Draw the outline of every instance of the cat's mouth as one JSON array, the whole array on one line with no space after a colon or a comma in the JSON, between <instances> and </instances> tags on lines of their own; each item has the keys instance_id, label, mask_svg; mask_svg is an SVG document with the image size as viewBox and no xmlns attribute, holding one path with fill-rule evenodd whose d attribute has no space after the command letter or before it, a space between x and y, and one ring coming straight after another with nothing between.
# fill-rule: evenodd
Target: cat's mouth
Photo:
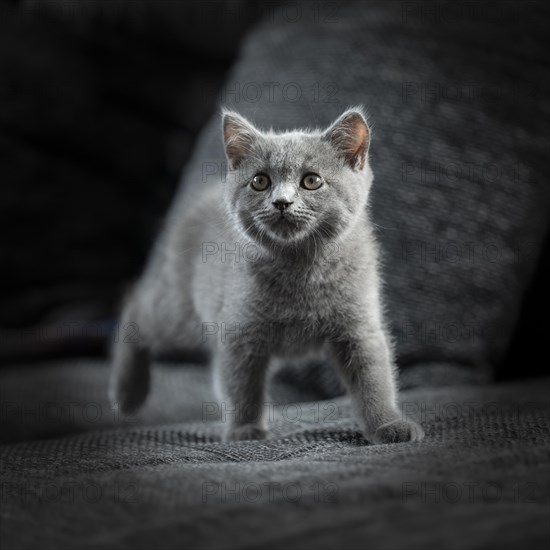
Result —
<instances>
[{"instance_id":1,"label":"cat's mouth","mask_svg":"<svg viewBox=\"0 0 550 550\"><path fill-rule=\"evenodd\" d=\"M243 226L248 228L247 232L260 241L274 241L280 244L285 244L294 243L306 237L310 233L312 220L308 217L299 213L286 211L282 212L264 212L255 216L243 216L242 221Z\"/></svg>"},{"instance_id":2,"label":"cat's mouth","mask_svg":"<svg viewBox=\"0 0 550 550\"><path fill-rule=\"evenodd\" d=\"M301 219L291 213L285 212L280 212L268 220L264 220L264 224L269 233L278 239L291 240L302 237L307 228L307 224Z\"/></svg>"},{"instance_id":3,"label":"cat's mouth","mask_svg":"<svg viewBox=\"0 0 550 550\"><path fill-rule=\"evenodd\" d=\"M270 224L274 227L281 226L286 226L284 227L291 226L296 227L300 225L300 220L296 216L291 213L285 212L286 211L281 211L269 219Z\"/></svg>"},{"instance_id":4,"label":"cat's mouth","mask_svg":"<svg viewBox=\"0 0 550 550\"><path fill-rule=\"evenodd\" d=\"M275 223L285 223L280 220L285 220L286 223L291 223L295 222L295 218L287 213L286 215L284 211L280 211L279 215L276 216Z\"/></svg>"}]
</instances>

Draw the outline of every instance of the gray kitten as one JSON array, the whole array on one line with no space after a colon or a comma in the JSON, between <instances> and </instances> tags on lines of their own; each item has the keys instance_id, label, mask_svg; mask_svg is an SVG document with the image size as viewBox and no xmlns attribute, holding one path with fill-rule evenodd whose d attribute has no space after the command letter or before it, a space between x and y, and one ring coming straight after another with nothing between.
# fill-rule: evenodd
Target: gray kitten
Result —
<instances>
[{"instance_id":1,"label":"gray kitten","mask_svg":"<svg viewBox=\"0 0 550 550\"><path fill-rule=\"evenodd\" d=\"M225 440L261 439L267 436L263 408L268 364L316 352L335 365L350 393L354 409L366 438L376 444L421 440L424 431L415 423L401 419L396 400L395 373L388 335L383 321L378 270L378 251L367 212L367 202L373 178L368 159L370 132L361 108L349 109L325 131L295 131L280 133L261 131L235 112L223 112L223 137L230 168L224 183L206 184L197 197L174 206L145 272L129 296L121 318L122 324L133 322L139 327L140 341L132 344L120 342L114 348L110 396L125 412L138 408L148 395L150 356L168 349L206 348L211 355L216 388L220 399L237 412L225 431Z\"/></svg>"}]
</instances>

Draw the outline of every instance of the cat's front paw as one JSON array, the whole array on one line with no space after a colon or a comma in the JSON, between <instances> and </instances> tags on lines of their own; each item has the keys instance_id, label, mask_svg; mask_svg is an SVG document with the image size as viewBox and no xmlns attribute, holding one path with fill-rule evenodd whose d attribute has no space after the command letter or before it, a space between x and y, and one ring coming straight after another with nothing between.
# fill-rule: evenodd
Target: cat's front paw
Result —
<instances>
[{"instance_id":1,"label":"cat's front paw","mask_svg":"<svg viewBox=\"0 0 550 550\"><path fill-rule=\"evenodd\" d=\"M226 430L223 437L224 442L251 440L262 440L267 438L268 434L267 430L266 430L260 426L253 424L246 424L244 425L232 427Z\"/></svg>"},{"instance_id":2,"label":"cat's front paw","mask_svg":"<svg viewBox=\"0 0 550 550\"><path fill-rule=\"evenodd\" d=\"M410 421L402 420L394 420L394 421L384 424L378 427L370 440L375 444L386 444L407 442L418 441L424 438L424 432L420 425Z\"/></svg>"}]
</instances>

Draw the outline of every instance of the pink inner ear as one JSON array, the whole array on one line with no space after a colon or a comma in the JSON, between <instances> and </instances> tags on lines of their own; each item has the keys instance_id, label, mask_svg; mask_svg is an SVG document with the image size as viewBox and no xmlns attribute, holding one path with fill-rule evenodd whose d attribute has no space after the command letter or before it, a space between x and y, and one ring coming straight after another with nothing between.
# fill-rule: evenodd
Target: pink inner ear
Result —
<instances>
[{"instance_id":1,"label":"pink inner ear","mask_svg":"<svg viewBox=\"0 0 550 550\"><path fill-rule=\"evenodd\" d=\"M251 124L239 116L226 115L223 124L223 134L226 152L231 164L234 169L238 168L241 163L249 153L254 142L260 135Z\"/></svg>"},{"instance_id":2,"label":"pink inner ear","mask_svg":"<svg viewBox=\"0 0 550 550\"><path fill-rule=\"evenodd\" d=\"M247 139L246 130L241 125L229 119L224 126L223 133L224 131L224 140L226 148L226 153L234 168L237 168L247 153L249 144Z\"/></svg>"},{"instance_id":3,"label":"pink inner ear","mask_svg":"<svg viewBox=\"0 0 550 550\"><path fill-rule=\"evenodd\" d=\"M363 169L365 164L369 142L369 130L362 116L357 113L349 113L336 123L329 135L334 146L342 152L348 164L353 168Z\"/></svg>"},{"instance_id":4,"label":"pink inner ear","mask_svg":"<svg viewBox=\"0 0 550 550\"><path fill-rule=\"evenodd\" d=\"M355 117L351 122L349 147L348 152L350 162L355 163L359 160L359 168L363 169L365 163L367 150L368 150L368 137L369 135L368 128L362 120Z\"/></svg>"}]
</instances>

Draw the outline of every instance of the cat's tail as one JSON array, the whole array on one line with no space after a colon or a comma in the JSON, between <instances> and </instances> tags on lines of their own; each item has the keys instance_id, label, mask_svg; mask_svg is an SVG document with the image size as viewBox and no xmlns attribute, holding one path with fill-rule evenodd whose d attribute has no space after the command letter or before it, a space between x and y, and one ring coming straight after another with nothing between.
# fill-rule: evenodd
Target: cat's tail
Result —
<instances>
[{"instance_id":1,"label":"cat's tail","mask_svg":"<svg viewBox=\"0 0 550 550\"><path fill-rule=\"evenodd\" d=\"M111 369L109 385L109 398L112 404L117 407L123 413L131 413L139 409L146 399L150 388L151 372L150 374L151 356L148 347L140 340L139 327L136 323L128 322L127 308L122 317L124 327L130 326L130 331L126 330L124 334L118 334L117 340L114 344L111 351Z\"/></svg>"}]
</instances>

